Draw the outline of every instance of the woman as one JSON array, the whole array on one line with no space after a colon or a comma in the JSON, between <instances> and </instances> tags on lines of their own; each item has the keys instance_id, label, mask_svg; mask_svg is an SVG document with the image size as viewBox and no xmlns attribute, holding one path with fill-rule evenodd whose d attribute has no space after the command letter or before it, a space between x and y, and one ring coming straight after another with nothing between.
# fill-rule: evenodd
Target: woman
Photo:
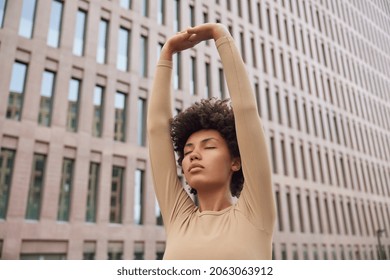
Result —
<instances>
[{"instance_id":1,"label":"woman","mask_svg":"<svg viewBox=\"0 0 390 280\"><path fill-rule=\"evenodd\" d=\"M242 60L231 36L224 25L213 23L206 23L186 30L169 38L162 49L155 75L148 112L148 136L150 157L155 190L162 214L167 237L164 259L271 259L272 251L272 238L275 219L275 211L270 168L265 139L256 106L255 98ZM226 101L205 100L192 106L172 120L171 109L171 84L172 58L174 54L193 47L200 42L214 38L222 63L231 99L234 115ZM177 174L174 151L178 151L178 161L182 168L187 183L197 193L198 205L197 207L182 186ZM229 122L231 127L224 131ZM232 196L238 197L236 203Z\"/></svg>"}]
</instances>

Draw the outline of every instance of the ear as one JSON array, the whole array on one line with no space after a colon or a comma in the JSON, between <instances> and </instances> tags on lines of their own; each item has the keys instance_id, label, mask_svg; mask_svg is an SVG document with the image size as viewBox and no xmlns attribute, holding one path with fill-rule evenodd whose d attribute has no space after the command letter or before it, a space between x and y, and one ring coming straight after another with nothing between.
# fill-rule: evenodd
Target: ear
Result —
<instances>
[{"instance_id":1,"label":"ear","mask_svg":"<svg viewBox=\"0 0 390 280\"><path fill-rule=\"evenodd\" d=\"M239 171L241 168L241 162L240 157L237 157L233 159L231 167L232 171L235 172Z\"/></svg>"}]
</instances>

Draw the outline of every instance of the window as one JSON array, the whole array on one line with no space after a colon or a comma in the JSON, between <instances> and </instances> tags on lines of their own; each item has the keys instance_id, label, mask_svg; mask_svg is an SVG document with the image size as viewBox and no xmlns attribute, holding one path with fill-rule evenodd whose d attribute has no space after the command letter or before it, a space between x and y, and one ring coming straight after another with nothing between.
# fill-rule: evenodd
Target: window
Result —
<instances>
[{"instance_id":1,"label":"window","mask_svg":"<svg viewBox=\"0 0 390 280\"><path fill-rule=\"evenodd\" d=\"M145 146L146 138L146 100L143 98L139 98L138 101L138 134L137 132L138 137L137 141L139 146Z\"/></svg>"},{"instance_id":2,"label":"window","mask_svg":"<svg viewBox=\"0 0 390 280\"><path fill-rule=\"evenodd\" d=\"M44 177L46 160L46 156L42 154L34 154L32 168L27 204L26 214L25 219L38 220L40 216L41 203L44 183Z\"/></svg>"},{"instance_id":3,"label":"window","mask_svg":"<svg viewBox=\"0 0 390 280\"><path fill-rule=\"evenodd\" d=\"M101 137L102 133L103 118L103 114L104 94L104 87L97 85L96 84L94 92L93 105L94 106L93 117L92 132L93 136L97 137Z\"/></svg>"},{"instance_id":4,"label":"window","mask_svg":"<svg viewBox=\"0 0 390 280\"><path fill-rule=\"evenodd\" d=\"M4 27L3 26L4 20L4 18L6 7L6 0L0 0L0 28Z\"/></svg>"},{"instance_id":5,"label":"window","mask_svg":"<svg viewBox=\"0 0 390 280\"><path fill-rule=\"evenodd\" d=\"M266 73L267 73L267 57L264 43L261 43L262 61L263 59L263 72Z\"/></svg>"},{"instance_id":6,"label":"window","mask_svg":"<svg viewBox=\"0 0 390 280\"><path fill-rule=\"evenodd\" d=\"M256 101L257 110L260 117L262 116L261 106L260 95L260 88L258 80L256 78L254 85L254 93Z\"/></svg>"},{"instance_id":7,"label":"window","mask_svg":"<svg viewBox=\"0 0 390 280\"><path fill-rule=\"evenodd\" d=\"M265 89L267 105L268 116L268 120L272 121L272 107L270 94L269 89L267 86Z\"/></svg>"},{"instance_id":8,"label":"window","mask_svg":"<svg viewBox=\"0 0 390 280\"><path fill-rule=\"evenodd\" d=\"M300 229L301 233L304 233L305 229L304 225L304 221L302 207L301 200L301 196L302 195L298 194L296 196L298 212L299 217Z\"/></svg>"},{"instance_id":9,"label":"window","mask_svg":"<svg viewBox=\"0 0 390 280\"><path fill-rule=\"evenodd\" d=\"M245 45L245 41L244 32L241 31L240 34L240 46L242 58L244 62L246 62L246 58Z\"/></svg>"},{"instance_id":10,"label":"window","mask_svg":"<svg viewBox=\"0 0 390 280\"><path fill-rule=\"evenodd\" d=\"M190 21L190 26L194 26L196 25L195 22L195 8L193 4L192 3L189 7L189 17L190 15L189 23Z\"/></svg>"},{"instance_id":11,"label":"window","mask_svg":"<svg viewBox=\"0 0 390 280\"><path fill-rule=\"evenodd\" d=\"M149 16L149 0L143 0L142 3L142 16L147 17Z\"/></svg>"},{"instance_id":12,"label":"window","mask_svg":"<svg viewBox=\"0 0 390 280\"><path fill-rule=\"evenodd\" d=\"M221 99L225 99L226 98L225 87L225 82L224 73L222 68L220 68L218 69L219 79L219 85L220 95Z\"/></svg>"},{"instance_id":13,"label":"window","mask_svg":"<svg viewBox=\"0 0 390 280\"><path fill-rule=\"evenodd\" d=\"M67 130L71 132L76 132L77 130L78 122L79 100L80 96L79 98L80 85L81 81L74 78L72 78L70 82L69 88L68 99L68 105L67 126Z\"/></svg>"},{"instance_id":14,"label":"window","mask_svg":"<svg viewBox=\"0 0 390 280\"><path fill-rule=\"evenodd\" d=\"M291 155L293 170L295 179L296 178L298 178L298 171L296 161L295 149L295 145L292 139L291 141Z\"/></svg>"},{"instance_id":15,"label":"window","mask_svg":"<svg viewBox=\"0 0 390 280\"><path fill-rule=\"evenodd\" d=\"M0 219L5 219L6 217L8 205L9 196L10 192L12 176L13 169L15 158L15 151L7 149L1 149L0 152Z\"/></svg>"},{"instance_id":16,"label":"window","mask_svg":"<svg viewBox=\"0 0 390 280\"><path fill-rule=\"evenodd\" d=\"M144 242L135 242L134 245L134 260L144 260Z\"/></svg>"},{"instance_id":17,"label":"window","mask_svg":"<svg viewBox=\"0 0 390 280\"><path fill-rule=\"evenodd\" d=\"M96 247L96 241L84 241L83 248L83 260L93 260L95 259Z\"/></svg>"},{"instance_id":18,"label":"window","mask_svg":"<svg viewBox=\"0 0 390 280\"><path fill-rule=\"evenodd\" d=\"M261 5L259 1L257 4L257 10L258 22L258 26L261 30L262 28L262 22L261 9Z\"/></svg>"},{"instance_id":19,"label":"window","mask_svg":"<svg viewBox=\"0 0 390 280\"><path fill-rule=\"evenodd\" d=\"M101 64L107 63L106 62L107 54L106 56L107 50L108 28L108 21L104 19L101 19L99 25L98 45L97 52L97 62Z\"/></svg>"},{"instance_id":20,"label":"window","mask_svg":"<svg viewBox=\"0 0 390 280\"><path fill-rule=\"evenodd\" d=\"M144 215L143 210L143 206L144 186L144 171L139 169L138 168L135 172L135 176L134 201L134 223L140 225L142 225L144 221L143 222Z\"/></svg>"},{"instance_id":21,"label":"window","mask_svg":"<svg viewBox=\"0 0 390 280\"><path fill-rule=\"evenodd\" d=\"M38 123L41 125L46 126L50 126L52 110L53 98L54 89L55 81L55 73L47 70L45 70L43 74L41 86L40 109L39 108Z\"/></svg>"},{"instance_id":22,"label":"window","mask_svg":"<svg viewBox=\"0 0 390 280\"><path fill-rule=\"evenodd\" d=\"M118 70L127 71L129 67L129 53L130 41L129 43L130 37L130 31L124 27L120 27L119 32L118 46L117 53L117 68Z\"/></svg>"},{"instance_id":23,"label":"window","mask_svg":"<svg viewBox=\"0 0 390 280\"><path fill-rule=\"evenodd\" d=\"M61 28L62 20L63 6L63 2L58 0L52 0L51 7L50 21L48 34L47 43L49 46L57 48L59 47L60 41Z\"/></svg>"},{"instance_id":24,"label":"window","mask_svg":"<svg viewBox=\"0 0 390 280\"><path fill-rule=\"evenodd\" d=\"M190 94L192 95L196 95L197 93L197 83L196 66L196 57L191 56L190 76Z\"/></svg>"},{"instance_id":25,"label":"window","mask_svg":"<svg viewBox=\"0 0 390 280\"><path fill-rule=\"evenodd\" d=\"M272 165L273 173L277 173L278 172L277 167L277 163L276 158L277 160L275 146L275 141L273 136L271 136L270 139L271 153Z\"/></svg>"},{"instance_id":26,"label":"window","mask_svg":"<svg viewBox=\"0 0 390 280\"><path fill-rule=\"evenodd\" d=\"M313 222L312 212L310 196L307 193L306 198L306 199L308 214L310 228L310 232L313 233L314 233L314 229Z\"/></svg>"},{"instance_id":27,"label":"window","mask_svg":"<svg viewBox=\"0 0 390 280\"><path fill-rule=\"evenodd\" d=\"M276 12L278 12L276 9L275 14L275 18L276 28L278 39L281 40L281 33L279 21L279 14Z\"/></svg>"},{"instance_id":28,"label":"window","mask_svg":"<svg viewBox=\"0 0 390 280\"><path fill-rule=\"evenodd\" d=\"M20 260L65 260L66 258L66 254L56 253L23 253L21 254L20 255Z\"/></svg>"},{"instance_id":29,"label":"window","mask_svg":"<svg viewBox=\"0 0 390 280\"><path fill-rule=\"evenodd\" d=\"M247 0L248 16L249 22L252 23L253 21L252 16L252 12L251 5L252 1L251 0Z\"/></svg>"},{"instance_id":30,"label":"window","mask_svg":"<svg viewBox=\"0 0 390 280\"><path fill-rule=\"evenodd\" d=\"M122 198L124 183L124 178L125 168L117 166L113 166L112 173L111 193L110 202L110 223L121 223L122 217Z\"/></svg>"},{"instance_id":31,"label":"window","mask_svg":"<svg viewBox=\"0 0 390 280\"><path fill-rule=\"evenodd\" d=\"M205 65L205 93L204 93L206 98L210 98L212 94L211 93L211 78L210 63L206 62Z\"/></svg>"},{"instance_id":32,"label":"window","mask_svg":"<svg viewBox=\"0 0 390 280\"><path fill-rule=\"evenodd\" d=\"M287 202L287 206L289 217L289 226L290 232L294 232L294 221L293 210L292 206L291 197L290 193L287 193L286 196Z\"/></svg>"},{"instance_id":33,"label":"window","mask_svg":"<svg viewBox=\"0 0 390 280\"><path fill-rule=\"evenodd\" d=\"M226 4L228 12L229 11L231 11L231 0L226 0Z\"/></svg>"},{"instance_id":34,"label":"window","mask_svg":"<svg viewBox=\"0 0 390 280\"><path fill-rule=\"evenodd\" d=\"M131 9L131 0L120 0L120 6L125 9Z\"/></svg>"},{"instance_id":35,"label":"window","mask_svg":"<svg viewBox=\"0 0 390 280\"><path fill-rule=\"evenodd\" d=\"M125 94L121 92L116 92L115 97L115 114L114 135L114 140L118 141L122 141L124 142L126 138L125 135L126 131L125 126L126 128L126 111L127 105L126 107L127 98L126 94Z\"/></svg>"},{"instance_id":36,"label":"window","mask_svg":"<svg viewBox=\"0 0 390 280\"><path fill-rule=\"evenodd\" d=\"M90 165L89 173L88 192L87 194L86 219L87 222L96 222L97 200L99 181L100 164L98 163L91 162Z\"/></svg>"},{"instance_id":37,"label":"window","mask_svg":"<svg viewBox=\"0 0 390 280\"><path fill-rule=\"evenodd\" d=\"M306 166L305 159L304 148L302 144L300 144L300 149L301 159L302 167L303 177L306 181L307 177Z\"/></svg>"},{"instance_id":38,"label":"window","mask_svg":"<svg viewBox=\"0 0 390 280\"><path fill-rule=\"evenodd\" d=\"M21 15L21 17L19 27L19 35L28 38L32 38L33 31L34 25L34 21L36 6L36 0L23 0Z\"/></svg>"},{"instance_id":39,"label":"window","mask_svg":"<svg viewBox=\"0 0 390 280\"><path fill-rule=\"evenodd\" d=\"M6 116L9 119L16 120L20 120L23 103L23 99L25 86L27 69L27 65L16 61L13 65L12 72L10 87L10 93L8 99L8 104Z\"/></svg>"},{"instance_id":40,"label":"window","mask_svg":"<svg viewBox=\"0 0 390 280\"><path fill-rule=\"evenodd\" d=\"M87 15L86 11L78 10L77 14L76 25L75 35L73 47L73 54L80 56L84 55L84 43L85 39L86 21Z\"/></svg>"},{"instance_id":41,"label":"window","mask_svg":"<svg viewBox=\"0 0 390 280\"><path fill-rule=\"evenodd\" d=\"M278 122L280 124L282 124L283 120L282 119L282 115L281 104L279 92L275 92L275 99L277 111L276 114L277 112Z\"/></svg>"},{"instance_id":42,"label":"window","mask_svg":"<svg viewBox=\"0 0 390 280\"><path fill-rule=\"evenodd\" d=\"M320 201L318 197L316 197L315 200L317 211L318 222L319 228L320 233L322 234L324 233L323 226L322 216L321 212L321 208Z\"/></svg>"},{"instance_id":43,"label":"window","mask_svg":"<svg viewBox=\"0 0 390 280\"><path fill-rule=\"evenodd\" d=\"M123 242L114 241L110 241L109 243L108 241L108 260L122 260L123 254Z\"/></svg>"},{"instance_id":44,"label":"window","mask_svg":"<svg viewBox=\"0 0 390 280\"><path fill-rule=\"evenodd\" d=\"M165 243L163 242L157 242L156 245L156 260L162 260L164 255L165 249Z\"/></svg>"},{"instance_id":45,"label":"window","mask_svg":"<svg viewBox=\"0 0 390 280\"><path fill-rule=\"evenodd\" d=\"M173 77L173 83L174 89L180 89L181 87L181 74L180 76L181 68L181 53L177 53L173 58L173 72L174 70Z\"/></svg>"},{"instance_id":46,"label":"window","mask_svg":"<svg viewBox=\"0 0 390 280\"><path fill-rule=\"evenodd\" d=\"M280 196L280 192L278 191L279 190L275 191L275 200L277 208L277 210L278 220L277 218L278 223L279 231L283 231L284 230L283 225L283 218L282 214L283 214L281 206Z\"/></svg>"},{"instance_id":47,"label":"window","mask_svg":"<svg viewBox=\"0 0 390 280\"><path fill-rule=\"evenodd\" d=\"M173 10L174 15L174 19L173 23L174 29L175 32L179 32L181 29L180 14L180 0L175 0L174 3L174 12Z\"/></svg>"},{"instance_id":48,"label":"window","mask_svg":"<svg viewBox=\"0 0 390 280\"><path fill-rule=\"evenodd\" d=\"M62 175L60 189L60 193L58 207L57 220L62 221L68 221L69 219L70 205L72 185L72 181L74 166L74 160L70 159L64 158L63 162L62 171Z\"/></svg>"},{"instance_id":49,"label":"window","mask_svg":"<svg viewBox=\"0 0 390 280\"><path fill-rule=\"evenodd\" d=\"M155 213L156 221L156 225L163 225L163 220L161 210L158 203L157 198L155 201Z\"/></svg>"},{"instance_id":50,"label":"window","mask_svg":"<svg viewBox=\"0 0 390 280\"><path fill-rule=\"evenodd\" d=\"M288 176L287 159L286 155L285 142L284 140L281 140L281 146L282 160L283 170L283 174L286 176Z\"/></svg>"},{"instance_id":51,"label":"window","mask_svg":"<svg viewBox=\"0 0 390 280\"><path fill-rule=\"evenodd\" d=\"M141 76L146 77L147 77L148 73L148 66L147 68L148 60L148 37L144 35L141 35L140 44L140 55L141 59L140 64L140 72Z\"/></svg>"},{"instance_id":52,"label":"window","mask_svg":"<svg viewBox=\"0 0 390 280\"><path fill-rule=\"evenodd\" d=\"M272 30L271 19L270 10L267 6L266 11L268 26L268 32L271 36L272 34Z\"/></svg>"},{"instance_id":53,"label":"window","mask_svg":"<svg viewBox=\"0 0 390 280\"><path fill-rule=\"evenodd\" d=\"M257 64L256 51L256 47L255 40L252 36L251 40L251 44L252 58L252 64L254 68L257 68Z\"/></svg>"},{"instance_id":54,"label":"window","mask_svg":"<svg viewBox=\"0 0 390 280\"><path fill-rule=\"evenodd\" d=\"M158 9L157 20L158 24L162 25L165 24L165 0L158 0Z\"/></svg>"},{"instance_id":55,"label":"window","mask_svg":"<svg viewBox=\"0 0 390 280\"><path fill-rule=\"evenodd\" d=\"M286 115L288 121L288 125L291 129L292 127L292 123L290 109L290 104L289 100L288 93L286 93L285 98Z\"/></svg>"},{"instance_id":56,"label":"window","mask_svg":"<svg viewBox=\"0 0 390 280\"><path fill-rule=\"evenodd\" d=\"M275 59L275 53L273 48L271 47L270 51L271 53L272 69L273 75L276 79L277 77L277 71Z\"/></svg>"},{"instance_id":57,"label":"window","mask_svg":"<svg viewBox=\"0 0 390 280\"><path fill-rule=\"evenodd\" d=\"M241 17L242 17L242 13L241 0L237 0L237 4L238 16Z\"/></svg>"}]
</instances>

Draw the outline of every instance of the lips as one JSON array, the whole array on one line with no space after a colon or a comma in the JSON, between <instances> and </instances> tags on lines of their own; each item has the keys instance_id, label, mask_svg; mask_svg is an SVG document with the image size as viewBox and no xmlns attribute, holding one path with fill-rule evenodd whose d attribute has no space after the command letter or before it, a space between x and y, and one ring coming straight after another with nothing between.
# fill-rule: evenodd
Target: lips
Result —
<instances>
[{"instance_id":1,"label":"lips","mask_svg":"<svg viewBox=\"0 0 390 280\"><path fill-rule=\"evenodd\" d=\"M188 171L189 173L192 169L197 168L202 168L202 169L205 167L199 164L195 163L196 164L192 164L189 168Z\"/></svg>"}]
</instances>

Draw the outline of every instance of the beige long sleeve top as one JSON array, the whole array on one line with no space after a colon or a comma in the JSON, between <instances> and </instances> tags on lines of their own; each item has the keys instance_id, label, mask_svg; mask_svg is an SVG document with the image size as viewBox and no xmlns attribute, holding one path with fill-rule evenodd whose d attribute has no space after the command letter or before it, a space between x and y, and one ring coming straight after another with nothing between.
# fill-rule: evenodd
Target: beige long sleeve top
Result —
<instances>
[{"instance_id":1,"label":"beige long sleeve top","mask_svg":"<svg viewBox=\"0 0 390 280\"><path fill-rule=\"evenodd\" d=\"M231 36L225 36L215 41L222 62L232 103L244 177L244 186L237 203L220 211L200 211L196 206L183 188L178 178L177 169L172 142L170 136L170 128L169 121L172 116L171 109L171 84L172 62L160 60L157 66L149 105L147 126L148 130L149 151L154 185L156 194L162 214L167 237L164 259L271 259L272 253L272 239L275 220L275 209L271 178L271 173L265 139L257 109L254 95L246 71L245 66Z\"/></svg>"}]
</instances>

